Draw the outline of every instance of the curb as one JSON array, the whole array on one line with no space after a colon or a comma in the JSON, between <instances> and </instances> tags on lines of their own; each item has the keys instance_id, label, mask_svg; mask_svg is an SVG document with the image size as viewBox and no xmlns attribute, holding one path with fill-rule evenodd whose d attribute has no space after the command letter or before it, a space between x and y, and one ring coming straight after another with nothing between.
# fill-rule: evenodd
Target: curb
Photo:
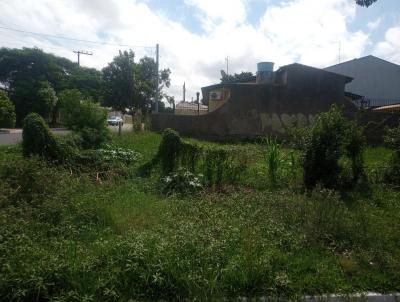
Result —
<instances>
[{"instance_id":1,"label":"curb","mask_svg":"<svg viewBox=\"0 0 400 302\"><path fill-rule=\"evenodd\" d=\"M341 295L335 294L330 295L308 296L304 296L297 301L306 302L400 302L400 293L384 294L377 293L373 292L367 292L365 293L345 294ZM233 300L239 302L251 302L255 301L264 302L283 302L291 300L279 297L264 296L260 296L255 298L239 297ZM232 301L232 300L228 300L222 299L225 301Z\"/></svg>"}]
</instances>

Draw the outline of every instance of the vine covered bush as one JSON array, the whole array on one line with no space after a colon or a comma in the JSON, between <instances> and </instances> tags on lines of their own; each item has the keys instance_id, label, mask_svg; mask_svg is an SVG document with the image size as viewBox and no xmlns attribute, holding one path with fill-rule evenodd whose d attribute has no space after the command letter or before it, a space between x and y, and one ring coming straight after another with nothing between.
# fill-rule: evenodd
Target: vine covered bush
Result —
<instances>
[{"instance_id":1,"label":"vine covered bush","mask_svg":"<svg viewBox=\"0 0 400 302\"><path fill-rule=\"evenodd\" d=\"M15 106L14 105L9 99L5 91L0 91L0 128L12 128L15 126L16 120Z\"/></svg>"},{"instance_id":2,"label":"vine covered bush","mask_svg":"<svg viewBox=\"0 0 400 302\"><path fill-rule=\"evenodd\" d=\"M27 157L35 155L48 159L55 160L59 159L60 153L62 151L53 135L50 131L47 125L44 120L39 114L35 113L29 113L25 118L23 122L23 133L22 135L23 139L22 143L23 155Z\"/></svg>"},{"instance_id":3,"label":"vine covered bush","mask_svg":"<svg viewBox=\"0 0 400 302\"><path fill-rule=\"evenodd\" d=\"M236 147L218 146L202 146L182 140L178 133L171 129L166 129L163 134L162 140L157 153L153 159L142 167L142 172L146 174L150 172L155 166L160 166L162 175L167 176L181 168L183 168L194 174L201 173L204 177L204 183L208 186L219 186L224 183L236 183L246 168L246 156L241 156Z\"/></svg>"},{"instance_id":4,"label":"vine covered bush","mask_svg":"<svg viewBox=\"0 0 400 302\"><path fill-rule=\"evenodd\" d=\"M356 185L358 181L364 174L363 161L363 153L365 142L362 129L353 121L347 120L337 106L334 104L328 112L322 113L318 116L315 123L311 129L310 141L306 144L303 161L304 177L304 184L307 189L313 189L318 183L327 188L338 189L344 189ZM346 168L346 162L350 162L350 176Z\"/></svg>"}]
</instances>

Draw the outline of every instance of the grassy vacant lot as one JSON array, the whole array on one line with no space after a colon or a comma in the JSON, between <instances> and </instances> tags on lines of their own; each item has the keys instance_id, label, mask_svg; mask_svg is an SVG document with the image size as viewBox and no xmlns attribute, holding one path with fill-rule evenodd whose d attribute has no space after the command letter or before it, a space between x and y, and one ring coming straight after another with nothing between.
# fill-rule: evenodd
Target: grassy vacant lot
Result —
<instances>
[{"instance_id":1,"label":"grassy vacant lot","mask_svg":"<svg viewBox=\"0 0 400 302\"><path fill-rule=\"evenodd\" d=\"M363 291L400 292L400 192L380 183L380 179L392 151L382 148L369 148L365 154L367 175L371 184L341 196L333 192L317 188L312 194L304 194L301 183L302 174L299 162L299 151L283 150L288 157L296 159L282 163L277 185L270 186L265 161L265 147L257 144L243 144L238 146L252 159L237 185L225 186L219 190L209 189L197 195L185 197L163 195L158 191L159 184L157 171L147 178L136 176L137 167L150 159L157 151L161 136L154 133L115 135L113 142L114 147L131 148L141 153L142 157L139 163L126 167L123 176L106 177L95 180L96 171L77 174L72 169L55 167L35 159L23 160L19 146L4 147L0 148L0 295L4 300L29 301L112 301L196 298L200 300L225 297L270 295L295 299L305 294L338 293L351 293Z\"/></svg>"}]
</instances>

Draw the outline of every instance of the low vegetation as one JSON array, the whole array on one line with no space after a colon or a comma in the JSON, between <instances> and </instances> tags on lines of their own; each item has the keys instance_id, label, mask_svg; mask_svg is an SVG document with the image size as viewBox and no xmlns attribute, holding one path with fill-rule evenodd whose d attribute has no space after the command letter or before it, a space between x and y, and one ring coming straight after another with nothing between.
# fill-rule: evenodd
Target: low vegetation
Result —
<instances>
[{"instance_id":1,"label":"low vegetation","mask_svg":"<svg viewBox=\"0 0 400 302\"><path fill-rule=\"evenodd\" d=\"M113 136L110 142L95 149L76 148L73 163L55 163L38 151L24 158L21 146L0 147L0 296L7 301L63 301L194 300L229 299L240 296L265 296L289 298L295 300L304 295L335 293L343 294L369 291L400 292L400 193L397 186L386 179L391 158L396 157L396 143L389 148L363 148L361 162L354 155L348 140L327 151L341 152L335 163L342 169L335 177L339 185L328 189L321 180L312 189L304 190L304 155L308 149L296 150L272 139L258 143L219 144L180 137L176 132L169 130L162 135L150 132L127 133ZM334 108L316 127L337 128L341 119ZM341 179L354 181L354 159L362 166L361 181L350 187L342 186ZM310 129L314 141L324 138L320 130ZM337 139L354 138L344 132L355 133L347 127ZM397 142L396 130L389 131L388 142ZM71 146L70 137L56 142ZM35 117L34 123L42 124Z\"/></svg>"}]
</instances>

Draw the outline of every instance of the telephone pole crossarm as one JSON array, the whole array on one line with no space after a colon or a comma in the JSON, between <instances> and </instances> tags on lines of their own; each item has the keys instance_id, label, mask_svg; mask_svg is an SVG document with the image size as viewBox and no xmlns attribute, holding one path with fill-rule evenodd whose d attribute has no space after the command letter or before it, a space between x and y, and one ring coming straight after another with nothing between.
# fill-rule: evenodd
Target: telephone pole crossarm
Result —
<instances>
[{"instance_id":1,"label":"telephone pole crossarm","mask_svg":"<svg viewBox=\"0 0 400 302\"><path fill-rule=\"evenodd\" d=\"M93 55L93 53L92 52L84 51L72 51L77 54L78 60L78 66L80 66L80 56L81 54L86 55Z\"/></svg>"}]
</instances>

